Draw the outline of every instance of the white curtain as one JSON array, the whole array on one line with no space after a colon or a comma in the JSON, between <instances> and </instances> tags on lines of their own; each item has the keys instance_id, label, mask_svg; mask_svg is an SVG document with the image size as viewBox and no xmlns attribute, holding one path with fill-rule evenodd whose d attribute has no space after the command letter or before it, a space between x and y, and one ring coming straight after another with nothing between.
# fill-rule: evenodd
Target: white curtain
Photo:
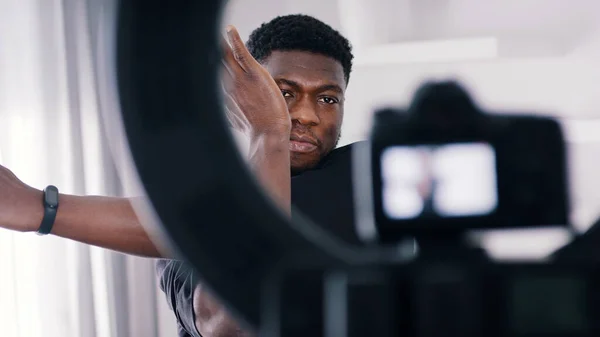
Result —
<instances>
[{"instance_id":1,"label":"white curtain","mask_svg":"<svg viewBox=\"0 0 600 337\"><path fill-rule=\"evenodd\" d=\"M108 149L99 107L105 104L99 100L94 63L95 37L99 33L98 10L110 10L115 1L55 0L0 0L0 163L10 169L26 183L40 189L50 184L56 185L62 193L122 196L140 193L125 179L120 179ZM167 307L163 294L157 289L152 260L128 256L51 236L41 237L34 234L15 234L0 229L0 337L124 337L135 336L164 337L176 335L174 316Z\"/></svg>"}]
</instances>

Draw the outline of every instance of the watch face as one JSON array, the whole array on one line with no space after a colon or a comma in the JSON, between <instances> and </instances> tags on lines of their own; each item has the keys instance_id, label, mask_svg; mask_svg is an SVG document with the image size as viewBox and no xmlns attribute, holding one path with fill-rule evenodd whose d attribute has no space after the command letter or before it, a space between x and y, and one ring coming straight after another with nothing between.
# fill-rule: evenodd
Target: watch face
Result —
<instances>
[{"instance_id":1,"label":"watch face","mask_svg":"<svg viewBox=\"0 0 600 337\"><path fill-rule=\"evenodd\" d=\"M44 191L44 201L46 205L55 208L58 206L58 189L54 186L48 186Z\"/></svg>"}]
</instances>

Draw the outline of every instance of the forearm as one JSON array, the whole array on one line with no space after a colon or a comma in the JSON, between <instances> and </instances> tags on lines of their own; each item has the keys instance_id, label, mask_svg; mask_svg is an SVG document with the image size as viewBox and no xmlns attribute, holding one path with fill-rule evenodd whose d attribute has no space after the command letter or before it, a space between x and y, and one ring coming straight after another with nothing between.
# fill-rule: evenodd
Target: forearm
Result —
<instances>
[{"instance_id":1,"label":"forearm","mask_svg":"<svg viewBox=\"0 0 600 337\"><path fill-rule=\"evenodd\" d=\"M280 132L267 135L257 136L251 138L250 146L249 161L250 166L261 185L277 205L288 215L291 213L291 186L290 163L289 140L289 130L284 130Z\"/></svg>"},{"instance_id":2,"label":"forearm","mask_svg":"<svg viewBox=\"0 0 600 337\"><path fill-rule=\"evenodd\" d=\"M55 235L84 243L109 249L125 253L147 257L162 257L148 236L135 213L131 204L131 199L111 197L61 195L59 210L51 233Z\"/></svg>"}]
</instances>

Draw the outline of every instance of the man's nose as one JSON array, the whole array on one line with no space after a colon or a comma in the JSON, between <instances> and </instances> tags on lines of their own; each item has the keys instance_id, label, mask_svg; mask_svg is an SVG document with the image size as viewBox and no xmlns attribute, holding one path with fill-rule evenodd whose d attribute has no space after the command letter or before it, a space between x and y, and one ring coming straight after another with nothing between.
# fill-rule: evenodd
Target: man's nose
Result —
<instances>
[{"instance_id":1,"label":"man's nose","mask_svg":"<svg viewBox=\"0 0 600 337\"><path fill-rule=\"evenodd\" d=\"M301 124L314 126L320 124L320 119L317 113L315 105L310 103L307 99L300 102L297 102L291 106L289 108L290 113L292 121L297 121Z\"/></svg>"}]
</instances>

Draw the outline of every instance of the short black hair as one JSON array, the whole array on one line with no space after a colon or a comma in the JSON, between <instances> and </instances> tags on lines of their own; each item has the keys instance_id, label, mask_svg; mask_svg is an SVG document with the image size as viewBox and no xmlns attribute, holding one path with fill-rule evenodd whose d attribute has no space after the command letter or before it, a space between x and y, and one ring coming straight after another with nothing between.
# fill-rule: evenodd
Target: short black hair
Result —
<instances>
[{"instance_id":1,"label":"short black hair","mask_svg":"<svg viewBox=\"0 0 600 337\"><path fill-rule=\"evenodd\" d=\"M323 22L311 16L298 14L291 15L279 16L268 22L263 24L252 32L246 45L253 57L260 62L264 61L273 51L286 51L297 50L310 52L330 57L340 62L343 67L346 83L348 83L352 67L353 54L350 42L337 31Z\"/></svg>"}]
</instances>

